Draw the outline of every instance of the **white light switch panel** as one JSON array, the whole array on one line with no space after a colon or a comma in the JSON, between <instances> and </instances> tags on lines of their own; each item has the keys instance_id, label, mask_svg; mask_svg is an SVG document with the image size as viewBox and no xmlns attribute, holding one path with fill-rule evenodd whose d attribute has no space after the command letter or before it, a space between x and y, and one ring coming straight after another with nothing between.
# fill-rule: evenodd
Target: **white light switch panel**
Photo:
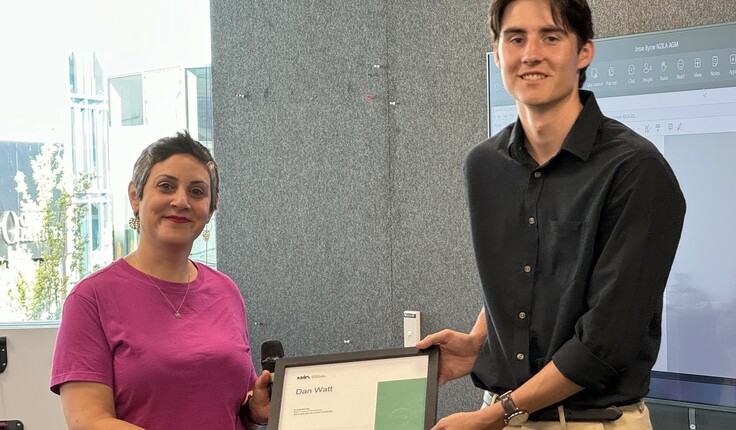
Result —
<instances>
[{"instance_id":1,"label":"white light switch panel","mask_svg":"<svg viewBox=\"0 0 736 430\"><path fill-rule=\"evenodd\" d=\"M420 328L421 320L421 311L403 311L403 329L404 347L413 347L421 338L421 332Z\"/></svg>"}]
</instances>

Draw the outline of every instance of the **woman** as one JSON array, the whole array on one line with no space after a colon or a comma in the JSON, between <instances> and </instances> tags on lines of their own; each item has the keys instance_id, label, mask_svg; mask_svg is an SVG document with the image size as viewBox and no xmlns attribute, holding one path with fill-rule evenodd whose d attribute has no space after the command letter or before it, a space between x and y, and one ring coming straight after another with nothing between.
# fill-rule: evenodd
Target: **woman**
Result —
<instances>
[{"instance_id":1,"label":"woman","mask_svg":"<svg viewBox=\"0 0 736 430\"><path fill-rule=\"evenodd\" d=\"M268 386L270 375L266 370L257 378L251 358L243 299L234 283L226 276L188 258L194 241L209 221L217 205L219 192L217 167L208 150L186 132L158 140L145 149L136 162L128 193L134 215L131 224L140 234L139 247L129 255L90 275L73 288L65 302L52 368L51 390L60 395L68 429L243 429L266 424L270 406Z\"/></svg>"}]
</instances>

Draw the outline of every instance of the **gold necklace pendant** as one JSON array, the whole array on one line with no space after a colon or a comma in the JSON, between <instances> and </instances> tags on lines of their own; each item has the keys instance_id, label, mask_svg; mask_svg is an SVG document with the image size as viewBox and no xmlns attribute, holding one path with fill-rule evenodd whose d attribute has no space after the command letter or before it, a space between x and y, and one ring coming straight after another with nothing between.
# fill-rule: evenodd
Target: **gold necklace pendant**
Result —
<instances>
[{"instance_id":1,"label":"gold necklace pendant","mask_svg":"<svg viewBox=\"0 0 736 430\"><path fill-rule=\"evenodd\" d=\"M166 301L174 311L174 315L177 319L181 319L181 310L184 303L186 299L190 288L191 280L189 273L188 264L187 265L187 287L183 298L177 309L163 291L153 280L146 272L141 269L139 269L149 280L152 285L157 289ZM137 250L133 255L133 257L142 269L142 265L140 261L137 256Z\"/></svg>"}]
</instances>

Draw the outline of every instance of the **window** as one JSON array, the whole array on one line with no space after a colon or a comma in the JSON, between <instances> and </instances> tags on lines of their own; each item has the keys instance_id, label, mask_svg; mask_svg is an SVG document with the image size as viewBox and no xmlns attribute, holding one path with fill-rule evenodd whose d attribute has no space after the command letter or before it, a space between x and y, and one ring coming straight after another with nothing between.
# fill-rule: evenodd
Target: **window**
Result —
<instances>
[{"instance_id":1,"label":"window","mask_svg":"<svg viewBox=\"0 0 736 430\"><path fill-rule=\"evenodd\" d=\"M110 106L111 124L126 126L130 126L143 125L143 96L142 75L136 74L137 75L117 77L110 79Z\"/></svg>"},{"instance_id":2,"label":"window","mask_svg":"<svg viewBox=\"0 0 736 430\"><path fill-rule=\"evenodd\" d=\"M52 0L17 2L3 10L0 39L14 41L2 50L6 67L0 68L0 210L0 323L58 319L67 292L84 276L133 251L138 237L127 225L132 214L126 193L134 162L141 150L155 140L185 129L209 148L213 149L210 64L209 0L192 0L174 4L164 0L133 0L125 2L74 0L60 3ZM214 217L207 242L199 238L193 247L192 258L216 267ZM52 263L58 276L39 276L39 266ZM36 300L36 285L59 300ZM56 230L64 232L56 237L49 233Z\"/></svg>"},{"instance_id":3,"label":"window","mask_svg":"<svg viewBox=\"0 0 736 430\"><path fill-rule=\"evenodd\" d=\"M207 113L212 111L211 76L211 69L208 67L200 67L187 69L187 90L190 106L190 114L188 118L190 130L197 130L199 142L212 142L213 124L212 115Z\"/></svg>"}]
</instances>

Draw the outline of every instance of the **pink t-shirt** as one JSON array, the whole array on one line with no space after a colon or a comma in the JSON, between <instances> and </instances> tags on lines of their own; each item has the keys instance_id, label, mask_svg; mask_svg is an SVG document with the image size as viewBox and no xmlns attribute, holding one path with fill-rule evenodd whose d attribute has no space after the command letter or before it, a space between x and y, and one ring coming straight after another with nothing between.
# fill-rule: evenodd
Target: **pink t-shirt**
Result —
<instances>
[{"instance_id":1,"label":"pink t-shirt","mask_svg":"<svg viewBox=\"0 0 736 430\"><path fill-rule=\"evenodd\" d=\"M256 377L249 346L244 301L236 285L226 276L202 264L196 264L198 275L191 283L189 292L181 309L181 319L177 319L171 306L146 276L121 259L86 278L73 288L65 302L54 355L50 387L57 395L61 384L71 381L89 381L103 383L113 388L117 418L150 430L209 428L214 429L244 429L238 418L238 410L248 390L253 387ZM152 279L177 308L184 295L186 285Z\"/></svg>"}]
</instances>

